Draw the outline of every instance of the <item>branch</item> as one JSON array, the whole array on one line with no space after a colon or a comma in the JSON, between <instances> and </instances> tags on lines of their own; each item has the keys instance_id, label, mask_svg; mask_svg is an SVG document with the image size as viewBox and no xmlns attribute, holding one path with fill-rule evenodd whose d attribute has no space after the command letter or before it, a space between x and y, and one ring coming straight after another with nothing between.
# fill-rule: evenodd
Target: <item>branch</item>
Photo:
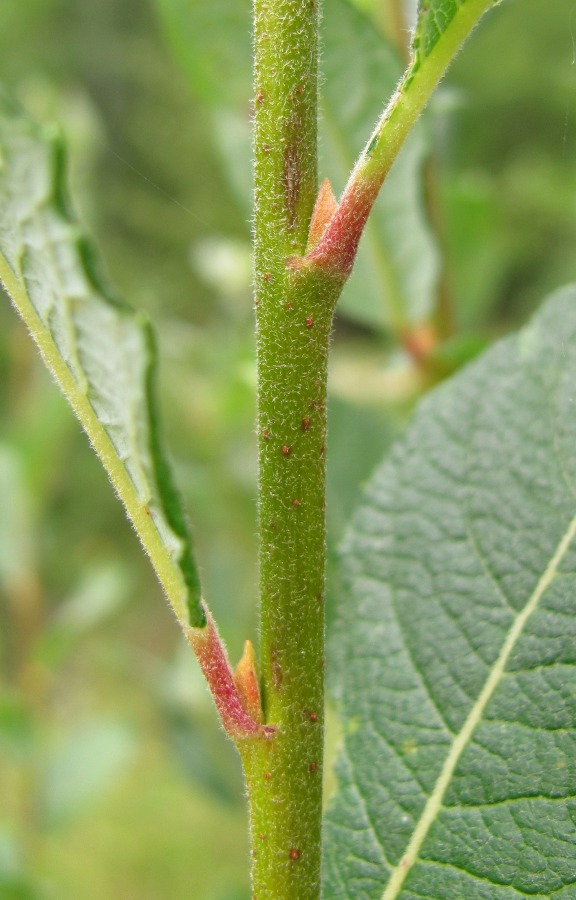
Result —
<instances>
[{"instance_id":1,"label":"branch","mask_svg":"<svg viewBox=\"0 0 576 900\"><path fill-rule=\"evenodd\" d=\"M427 104L432 93L461 47L485 12L495 5L495 0L466 0L458 7L442 32L438 32L438 27L434 17L443 15L442 0L421 5L419 20L413 37L411 59L405 74L355 165L338 205L328 222L321 237L304 257L290 260L292 267L317 267L332 275L347 278L352 269L361 235L372 207L382 185L408 134Z\"/></svg>"}]
</instances>

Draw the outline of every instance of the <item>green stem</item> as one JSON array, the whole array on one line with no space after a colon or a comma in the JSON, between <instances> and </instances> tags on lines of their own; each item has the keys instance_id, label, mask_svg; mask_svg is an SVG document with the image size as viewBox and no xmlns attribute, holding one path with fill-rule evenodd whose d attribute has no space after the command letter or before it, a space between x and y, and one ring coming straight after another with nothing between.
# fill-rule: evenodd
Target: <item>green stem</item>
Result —
<instances>
[{"instance_id":1,"label":"green stem","mask_svg":"<svg viewBox=\"0 0 576 900\"><path fill-rule=\"evenodd\" d=\"M428 102L432 93L461 47L484 13L494 5L495 0L467 0L458 9L448 28L427 55L423 58L416 52L398 89L390 101L352 172L339 204L320 242L307 257L310 264L335 272L349 274L354 261L359 240L374 202L387 175L407 136Z\"/></svg>"},{"instance_id":2,"label":"green stem","mask_svg":"<svg viewBox=\"0 0 576 900\"><path fill-rule=\"evenodd\" d=\"M320 896L320 868L324 691L323 686L324 627L326 378L329 337L333 310L342 281L322 273L291 268L290 259L305 254L311 216L317 192L317 53L318 11L314 0L255 0L255 248L258 368L261 688L265 721L276 728L273 739L239 743L247 782L251 821L253 896L259 900L312 900Z\"/></svg>"},{"instance_id":3,"label":"green stem","mask_svg":"<svg viewBox=\"0 0 576 900\"><path fill-rule=\"evenodd\" d=\"M253 897L259 900L316 900L320 895L323 724L326 384L329 337L334 306L351 268L368 213L396 154L453 56L491 0L469 0L459 9L457 21L423 60L416 58L356 166L338 207L325 184L309 234L310 222L317 191L317 12L315 0L255 0L255 254L258 372L261 681L264 722L270 732L237 740L245 772L250 807Z\"/></svg>"}]
</instances>

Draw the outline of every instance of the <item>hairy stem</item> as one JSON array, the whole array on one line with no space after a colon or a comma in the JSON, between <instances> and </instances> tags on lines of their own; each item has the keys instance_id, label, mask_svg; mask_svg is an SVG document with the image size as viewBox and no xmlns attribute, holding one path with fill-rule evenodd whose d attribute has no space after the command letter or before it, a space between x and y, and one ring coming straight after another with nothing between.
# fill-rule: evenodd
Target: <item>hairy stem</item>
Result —
<instances>
[{"instance_id":1,"label":"hairy stem","mask_svg":"<svg viewBox=\"0 0 576 900\"><path fill-rule=\"evenodd\" d=\"M352 172L338 206L321 240L308 258L311 264L346 275L350 272L356 255L358 244L369 214L382 185L407 136L428 102L431 95L464 42L485 12L494 5L494 0L468 0L458 10L449 27L429 53L422 59L414 55L401 84L389 103Z\"/></svg>"},{"instance_id":2,"label":"hairy stem","mask_svg":"<svg viewBox=\"0 0 576 900\"><path fill-rule=\"evenodd\" d=\"M342 280L316 272L291 268L290 259L305 254L310 221L317 192L317 10L315 0L255 0L255 248L258 372L261 687L265 721L276 729L273 739L240 745L247 782L251 818L253 895L260 900L313 900L319 896L322 794L324 622L326 373L331 317Z\"/></svg>"},{"instance_id":3,"label":"hairy stem","mask_svg":"<svg viewBox=\"0 0 576 900\"><path fill-rule=\"evenodd\" d=\"M317 191L317 0L255 0L255 260L258 366L261 687L264 727L274 728L269 737L237 741L245 771L250 806L253 896L259 900L318 900L320 885L323 726L326 392L328 347L334 306L353 264L362 230L380 187L405 138L461 43L493 0L470 0L459 9L457 22L423 61L415 58L354 170L338 206L328 185L324 184L312 217Z\"/></svg>"}]
</instances>

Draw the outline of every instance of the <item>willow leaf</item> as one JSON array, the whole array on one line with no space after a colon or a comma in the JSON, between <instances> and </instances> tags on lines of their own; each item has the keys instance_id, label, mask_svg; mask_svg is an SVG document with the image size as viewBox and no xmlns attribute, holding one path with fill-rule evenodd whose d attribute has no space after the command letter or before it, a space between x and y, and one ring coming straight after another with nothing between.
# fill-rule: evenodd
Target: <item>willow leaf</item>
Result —
<instances>
[{"instance_id":1,"label":"willow leaf","mask_svg":"<svg viewBox=\"0 0 576 900\"><path fill-rule=\"evenodd\" d=\"M99 262L70 209L66 192L63 145L58 136L36 126L8 98L0 94L0 279L35 340L44 359L73 408L103 464L149 556L182 626L205 624L198 578L185 519L160 443L155 395L156 353L153 334L144 314L135 312L115 296L99 272Z\"/></svg>"},{"instance_id":2,"label":"willow leaf","mask_svg":"<svg viewBox=\"0 0 576 900\"><path fill-rule=\"evenodd\" d=\"M339 787L326 816L325 897L381 900L502 900L576 896L576 403L576 286L556 294L523 332L505 340L423 402L407 435L373 478L347 537L343 558L344 586L334 644L345 741L338 767Z\"/></svg>"}]
</instances>

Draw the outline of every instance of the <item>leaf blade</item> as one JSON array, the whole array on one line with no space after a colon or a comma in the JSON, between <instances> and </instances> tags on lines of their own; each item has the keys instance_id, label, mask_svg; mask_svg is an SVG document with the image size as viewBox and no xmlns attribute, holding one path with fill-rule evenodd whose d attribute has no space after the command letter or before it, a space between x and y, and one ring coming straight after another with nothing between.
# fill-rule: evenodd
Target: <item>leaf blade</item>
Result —
<instances>
[{"instance_id":1,"label":"leaf blade","mask_svg":"<svg viewBox=\"0 0 576 900\"><path fill-rule=\"evenodd\" d=\"M205 624L198 577L185 520L160 443L155 396L156 352L152 330L144 315L134 312L108 288L98 270L98 261L69 208L65 182L63 147L58 137L33 125L7 97L0 93L0 279L35 340L44 359L68 399L101 460L145 548L182 626Z\"/></svg>"},{"instance_id":2,"label":"leaf blade","mask_svg":"<svg viewBox=\"0 0 576 900\"><path fill-rule=\"evenodd\" d=\"M326 897L370 898L544 896L573 889L576 852L573 799L575 793L576 629L570 598L576 576L573 422L568 414L576 357L571 345L576 331L574 287L552 300L522 334L505 341L424 403L403 444L379 471L349 534L344 564L351 600L361 607L341 608L336 648L346 739L340 769L340 790L327 815Z\"/></svg>"}]
</instances>

